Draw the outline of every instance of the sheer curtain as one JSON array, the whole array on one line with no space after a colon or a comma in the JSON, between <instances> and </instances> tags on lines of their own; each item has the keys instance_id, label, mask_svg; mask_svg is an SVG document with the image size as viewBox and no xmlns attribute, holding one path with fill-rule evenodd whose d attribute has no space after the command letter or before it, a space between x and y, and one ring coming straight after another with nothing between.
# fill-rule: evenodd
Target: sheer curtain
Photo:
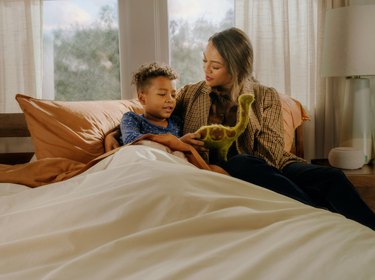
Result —
<instances>
[{"instance_id":1,"label":"sheer curtain","mask_svg":"<svg viewBox=\"0 0 375 280\"><path fill-rule=\"evenodd\" d=\"M345 89L345 79L336 78L324 79L320 77L320 60L325 10L348 5L350 1L340 0L312 0L308 1L290 0L236 0L235 13L236 25L248 33L253 44L255 55L255 77L263 84L274 87L279 91L300 100L309 113L311 120L305 124L305 157L309 160L313 158L326 158L329 150L338 144L340 132L341 120L343 112L340 111L342 99L339 94Z\"/></svg>"},{"instance_id":2,"label":"sheer curtain","mask_svg":"<svg viewBox=\"0 0 375 280\"><path fill-rule=\"evenodd\" d=\"M17 93L24 93L31 96L37 97L41 97L42 85L42 0L0 0L0 48L1 52L0 59L0 112L19 112L20 110L14 98Z\"/></svg>"}]
</instances>

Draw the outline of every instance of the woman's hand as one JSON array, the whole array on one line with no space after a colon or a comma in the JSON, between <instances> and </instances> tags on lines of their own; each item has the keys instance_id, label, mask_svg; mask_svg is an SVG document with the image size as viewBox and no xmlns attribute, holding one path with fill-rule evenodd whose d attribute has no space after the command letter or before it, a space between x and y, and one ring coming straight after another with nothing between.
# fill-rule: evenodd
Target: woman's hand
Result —
<instances>
[{"instance_id":1,"label":"woman's hand","mask_svg":"<svg viewBox=\"0 0 375 280\"><path fill-rule=\"evenodd\" d=\"M182 142L189 144L199 151L206 152L208 151L208 149L204 147L204 142L200 140L200 134L198 133L188 133L179 138Z\"/></svg>"},{"instance_id":2,"label":"woman's hand","mask_svg":"<svg viewBox=\"0 0 375 280\"><path fill-rule=\"evenodd\" d=\"M121 132L117 129L107 134L104 141L105 152L107 152L117 148L121 146L120 145L118 141L117 142L117 137L119 137L120 133Z\"/></svg>"}]
</instances>

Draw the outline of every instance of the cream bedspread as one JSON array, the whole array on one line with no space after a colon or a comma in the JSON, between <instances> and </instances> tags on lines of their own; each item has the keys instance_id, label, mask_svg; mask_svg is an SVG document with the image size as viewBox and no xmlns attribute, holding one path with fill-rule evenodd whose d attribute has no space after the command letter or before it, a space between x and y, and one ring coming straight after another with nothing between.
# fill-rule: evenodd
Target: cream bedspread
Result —
<instances>
[{"instance_id":1,"label":"cream bedspread","mask_svg":"<svg viewBox=\"0 0 375 280\"><path fill-rule=\"evenodd\" d=\"M375 233L360 224L323 210L313 208L259 187L215 172L199 169L182 159L150 147L128 145L75 178L34 189L14 184L0 184L0 279L195 279L375 279Z\"/></svg>"}]
</instances>

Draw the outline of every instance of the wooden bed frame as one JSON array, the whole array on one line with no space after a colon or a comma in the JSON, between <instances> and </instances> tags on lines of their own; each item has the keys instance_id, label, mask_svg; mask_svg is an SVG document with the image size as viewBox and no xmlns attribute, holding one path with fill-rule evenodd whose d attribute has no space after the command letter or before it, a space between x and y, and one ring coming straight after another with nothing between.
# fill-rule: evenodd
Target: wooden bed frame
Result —
<instances>
[{"instance_id":1,"label":"wooden bed frame","mask_svg":"<svg viewBox=\"0 0 375 280\"><path fill-rule=\"evenodd\" d=\"M30 133L29 133L25 118L23 113L0 113L0 138L7 137L30 137ZM15 153L0 153L0 164L16 164L28 162L32 157L34 153L30 152L19 152Z\"/></svg>"},{"instance_id":2,"label":"wooden bed frame","mask_svg":"<svg viewBox=\"0 0 375 280\"><path fill-rule=\"evenodd\" d=\"M302 123L301 125L296 128L295 131L294 137L294 141L293 145L291 149L291 152L301 158L304 158L304 128Z\"/></svg>"},{"instance_id":3,"label":"wooden bed frame","mask_svg":"<svg viewBox=\"0 0 375 280\"><path fill-rule=\"evenodd\" d=\"M0 113L0 138L7 137L30 137L30 133L29 133L25 118L23 113ZM33 152L18 152L16 153L0 153L0 164L17 164L29 162L33 155ZM303 124L295 130L295 135L294 144L292 148L291 152L302 158L304 157L303 129Z\"/></svg>"}]
</instances>

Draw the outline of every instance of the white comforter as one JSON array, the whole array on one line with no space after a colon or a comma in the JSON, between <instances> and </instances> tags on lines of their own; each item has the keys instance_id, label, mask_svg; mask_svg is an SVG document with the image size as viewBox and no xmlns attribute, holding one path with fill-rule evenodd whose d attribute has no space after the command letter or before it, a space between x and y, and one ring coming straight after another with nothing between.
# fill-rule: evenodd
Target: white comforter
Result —
<instances>
[{"instance_id":1,"label":"white comforter","mask_svg":"<svg viewBox=\"0 0 375 280\"><path fill-rule=\"evenodd\" d=\"M259 187L221 174L198 169L182 159L153 148L129 145L84 173L66 181L32 189L20 185L0 184L0 279L195 279L375 279L375 235L373 231L355 222L327 211L313 208Z\"/></svg>"}]
</instances>

